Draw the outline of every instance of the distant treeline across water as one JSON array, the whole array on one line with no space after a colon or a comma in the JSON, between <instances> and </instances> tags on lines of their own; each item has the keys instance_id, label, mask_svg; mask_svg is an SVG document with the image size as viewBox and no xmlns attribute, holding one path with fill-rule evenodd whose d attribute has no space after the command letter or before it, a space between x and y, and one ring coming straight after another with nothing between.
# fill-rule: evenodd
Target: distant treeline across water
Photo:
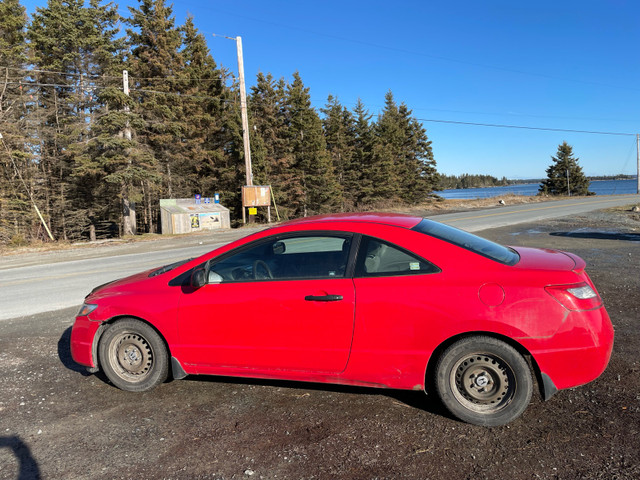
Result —
<instances>
[{"instance_id":1,"label":"distant treeline across water","mask_svg":"<svg viewBox=\"0 0 640 480\"><path fill-rule=\"evenodd\" d=\"M502 196L510 194L529 196L537 195L540 183L528 183L496 187L457 189L449 189L436 192L438 195L446 199L465 199L488 198ZM624 180L605 180L591 181L589 189L597 195L632 194L637 193L637 179L626 179Z\"/></svg>"}]
</instances>

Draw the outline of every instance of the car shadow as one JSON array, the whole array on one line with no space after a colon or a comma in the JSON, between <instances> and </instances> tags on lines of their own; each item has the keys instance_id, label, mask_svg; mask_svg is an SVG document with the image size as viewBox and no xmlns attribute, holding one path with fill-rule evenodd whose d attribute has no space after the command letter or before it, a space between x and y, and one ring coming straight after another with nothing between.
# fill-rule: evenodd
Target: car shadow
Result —
<instances>
[{"instance_id":1,"label":"car shadow","mask_svg":"<svg viewBox=\"0 0 640 480\"><path fill-rule=\"evenodd\" d=\"M16 458L18 462L18 473L15 480L27 480L40 479L41 475L39 465L31 453L29 446L17 436L0 436L0 450L5 449L9 449Z\"/></svg>"},{"instance_id":2,"label":"car shadow","mask_svg":"<svg viewBox=\"0 0 640 480\"><path fill-rule=\"evenodd\" d=\"M360 395L382 395L391 399L406 407L425 411L432 414L456 420L433 395L426 395L423 391L401 390L333 384L300 382L296 381L264 379L241 378L198 375L191 375L180 381L210 383L232 385L267 386L295 390L309 390L321 392L330 392Z\"/></svg>"},{"instance_id":3,"label":"car shadow","mask_svg":"<svg viewBox=\"0 0 640 480\"><path fill-rule=\"evenodd\" d=\"M66 368L75 372L80 373L84 376L88 376L91 375L87 372L85 367L78 364L74 361L71 355L70 344L72 327L68 327L63 333L58 342L58 356L61 362Z\"/></svg>"},{"instance_id":4,"label":"car shadow","mask_svg":"<svg viewBox=\"0 0 640 480\"><path fill-rule=\"evenodd\" d=\"M640 242L640 233L609 232L605 231L601 232L595 231L573 231L571 232L551 232L550 235L555 236L574 238L602 240L607 240L630 241Z\"/></svg>"}]
</instances>

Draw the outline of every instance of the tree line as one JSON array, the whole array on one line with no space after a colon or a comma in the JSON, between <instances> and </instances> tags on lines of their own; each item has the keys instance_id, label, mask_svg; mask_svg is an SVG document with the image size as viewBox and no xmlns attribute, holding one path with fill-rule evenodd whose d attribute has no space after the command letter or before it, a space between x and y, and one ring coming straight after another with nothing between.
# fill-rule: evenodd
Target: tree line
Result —
<instances>
[{"instance_id":1,"label":"tree line","mask_svg":"<svg viewBox=\"0 0 640 480\"><path fill-rule=\"evenodd\" d=\"M476 174L446 175L440 174L440 185L442 189L454 189L477 188L504 186L511 184L512 182L505 177L501 179L490 175Z\"/></svg>"},{"instance_id":2,"label":"tree line","mask_svg":"<svg viewBox=\"0 0 640 480\"><path fill-rule=\"evenodd\" d=\"M237 217L240 211L240 187L245 184L240 104L237 84L229 71L217 64L192 18L177 26L171 8L162 0L141 0L126 19L119 15L117 4L94 0L50 0L29 18L19 0L2 0L0 10L0 244L49 238L72 240L129 233L124 220L135 206L138 232L158 232L159 199L218 194ZM254 184L272 186L278 209L284 218L327 212L374 208L384 203L418 204L432 196L440 181L427 132L404 103L398 103L389 90L382 110L375 118L360 101L350 110L331 95L320 110L313 107L309 91L298 72L291 79L275 78L270 73L259 73L248 95ZM122 70L129 71L129 95L123 89Z\"/></svg>"}]
</instances>

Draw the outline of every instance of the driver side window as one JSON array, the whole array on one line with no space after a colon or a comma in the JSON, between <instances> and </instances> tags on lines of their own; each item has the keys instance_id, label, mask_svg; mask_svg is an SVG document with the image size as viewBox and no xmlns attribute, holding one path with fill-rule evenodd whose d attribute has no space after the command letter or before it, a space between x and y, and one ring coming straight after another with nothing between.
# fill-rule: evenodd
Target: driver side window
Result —
<instances>
[{"instance_id":1,"label":"driver side window","mask_svg":"<svg viewBox=\"0 0 640 480\"><path fill-rule=\"evenodd\" d=\"M302 236L280 237L264 241L212 263L209 269L209 279L210 283L256 281L321 278L343 278L345 274L351 245L351 236L325 234L310 234Z\"/></svg>"}]
</instances>

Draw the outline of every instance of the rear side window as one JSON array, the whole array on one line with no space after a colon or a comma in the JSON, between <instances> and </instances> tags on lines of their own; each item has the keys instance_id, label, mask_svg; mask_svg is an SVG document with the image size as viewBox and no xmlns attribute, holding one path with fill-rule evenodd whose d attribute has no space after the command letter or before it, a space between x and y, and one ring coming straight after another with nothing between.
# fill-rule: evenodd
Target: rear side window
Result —
<instances>
[{"instance_id":1,"label":"rear side window","mask_svg":"<svg viewBox=\"0 0 640 480\"><path fill-rule=\"evenodd\" d=\"M518 254L514 250L480 237L456 228L427 219L423 219L413 230L445 241L500 263L511 266L517 264L520 258Z\"/></svg>"},{"instance_id":2,"label":"rear side window","mask_svg":"<svg viewBox=\"0 0 640 480\"><path fill-rule=\"evenodd\" d=\"M429 262L395 245L372 237L364 236L359 251L356 267L356 276L362 277L377 276L391 276L425 274L440 272L440 269Z\"/></svg>"}]
</instances>

